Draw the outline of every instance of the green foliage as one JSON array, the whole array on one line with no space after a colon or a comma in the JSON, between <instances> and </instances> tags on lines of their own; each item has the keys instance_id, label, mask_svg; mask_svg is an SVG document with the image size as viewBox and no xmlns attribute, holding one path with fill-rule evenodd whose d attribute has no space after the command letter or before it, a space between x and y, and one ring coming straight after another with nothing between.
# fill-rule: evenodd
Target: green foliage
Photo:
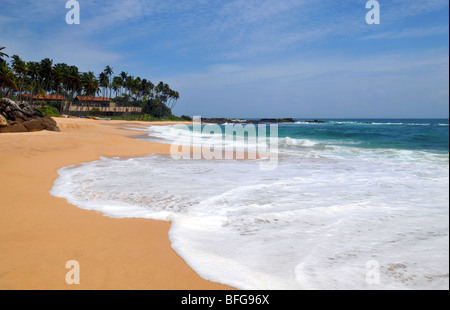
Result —
<instances>
[{"instance_id":1,"label":"green foliage","mask_svg":"<svg viewBox=\"0 0 450 310\"><path fill-rule=\"evenodd\" d=\"M136 120L147 121L160 121L160 120L153 116L146 114L144 114L143 117L142 117Z\"/></svg>"},{"instance_id":2,"label":"green foliage","mask_svg":"<svg viewBox=\"0 0 450 310\"><path fill-rule=\"evenodd\" d=\"M35 104L42 108L45 108L47 105L48 104L44 101L36 101Z\"/></svg>"},{"instance_id":3,"label":"green foliage","mask_svg":"<svg viewBox=\"0 0 450 310\"><path fill-rule=\"evenodd\" d=\"M91 109L90 114L93 116L101 116L101 112L99 108L97 107L95 107Z\"/></svg>"},{"instance_id":4,"label":"green foliage","mask_svg":"<svg viewBox=\"0 0 450 310\"><path fill-rule=\"evenodd\" d=\"M61 109L61 103L56 101L51 101L49 104L49 106L53 107L57 109L59 112Z\"/></svg>"},{"instance_id":5,"label":"green foliage","mask_svg":"<svg viewBox=\"0 0 450 310\"><path fill-rule=\"evenodd\" d=\"M37 108L40 112L51 117L59 117L60 115L58 109L52 106L41 106Z\"/></svg>"},{"instance_id":6,"label":"green foliage","mask_svg":"<svg viewBox=\"0 0 450 310\"><path fill-rule=\"evenodd\" d=\"M125 95L121 97L117 97L112 100L114 102L119 106L125 106L140 107L144 105L146 101L140 100L136 100L130 101L130 97L127 95Z\"/></svg>"},{"instance_id":7,"label":"green foliage","mask_svg":"<svg viewBox=\"0 0 450 310\"><path fill-rule=\"evenodd\" d=\"M187 121L192 121L192 118L190 116L182 115L181 118L182 120Z\"/></svg>"},{"instance_id":8,"label":"green foliage","mask_svg":"<svg viewBox=\"0 0 450 310\"><path fill-rule=\"evenodd\" d=\"M182 121L184 120L179 117L175 116L171 115L173 116L169 116L161 119L163 121L175 121L180 122L178 121Z\"/></svg>"},{"instance_id":9,"label":"green foliage","mask_svg":"<svg viewBox=\"0 0 450 310\"><path fill-rule=\"evenodd\" d=\"M151 99L144 103L142 112L153 116L157 118L169 117L172 116L172 112L165 104L158 100L154 99Z\"/></svg>"},{"instance_id":10,"label":"green foliage","mask_svg":"<svg viewBox=\"0 0 450 310\"><path fill-rule=\"evenodd\" d=\"M179 93L162 81L156 85L146 78L134 77L123 71L115 77L113 68L106 66L104 71L97 76L92 72L80 72L76 66L60 63L54 63L52 59L46 57L40 61L24 61L17 55L10 56L3 52L4 47L0 47L0 97L9 97L26 98L21 95L28 95L26 101L33 102L32 96L39 95L53 95L62 96L65 101L73 102L77 96L84 96L93 97L101 95L103 97L116 97L113 101L120 107L144 107L141 117L147 114L157 118L168 117L172 115L172 111L180 97ZM71 105L55 102L42 104L53 107L65 114L80 114L81 111L62 111ZM88 106L92 103L84 103ZM128 118L128 112L124 112Z\"/></svg>"}]
</instances>

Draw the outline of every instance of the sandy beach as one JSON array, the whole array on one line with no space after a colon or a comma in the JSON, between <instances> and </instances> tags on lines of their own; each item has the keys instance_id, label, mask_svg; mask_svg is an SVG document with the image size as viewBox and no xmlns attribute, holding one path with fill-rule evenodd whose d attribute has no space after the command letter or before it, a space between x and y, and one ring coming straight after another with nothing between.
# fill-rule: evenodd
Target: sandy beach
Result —
<instances>
[{"instance_id":1,"label":"sandy beach","mask_svg":"<svg viewBox=\"0 0 450 310\"><path fill-rule=\"evenodd\" d=\"M228 287L207 281L199 277L171 248L168 238L169 223L138 219L112 219L91 211L83 210L69 204L63 199L53 197L48 193L57 177L57 169L67 166L96 160L100 157L130 157L169 153L169 146L130 138L137 133L121 129L130 123L134 126L151 125L151 123L132 123L124 121L106 121L56 118L62 132L44 132L13 134L0 134L0 167L2 174L0 185L0 289L64 289L110 289L167 290L230 289ZM80 263L80 285L70 285L66 284L66 261L75 260Z\"/></svg>"}]
</instances>

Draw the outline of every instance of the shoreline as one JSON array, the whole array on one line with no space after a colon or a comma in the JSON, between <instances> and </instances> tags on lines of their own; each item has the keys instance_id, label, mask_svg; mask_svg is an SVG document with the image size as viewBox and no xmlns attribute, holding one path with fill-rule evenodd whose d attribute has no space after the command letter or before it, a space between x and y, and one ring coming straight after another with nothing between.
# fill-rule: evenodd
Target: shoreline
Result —
<instances>
[{"instance_id":1,"label":"shoreline","mask_svg":"<svg viewBox=\"0 0 450 310\"><path fill-rule=\"evenodd\" d=\"M115 219L71 205L64 199L53 197L49 192L60 168L97 160L101 157L138 157L153 154L169 154L170 145L135 139L136 133L121 128L126 125L138 125L143 126L173 124L177 122L156 122L108 121L84 119L56 118L61 133L44 131L32 133L0 134L0 167L3 177L0 183L0 279L0 289L9 290L23 289L30 290L41 289L58 290L83 289L92 290L107 289L130 290L227 290L232 288L202 279L172 250L168 236L171 223L142 219ZM80 285L70 285L66 284L66 261L75 260L80 263Z\"/></svg>"}]
</instances>

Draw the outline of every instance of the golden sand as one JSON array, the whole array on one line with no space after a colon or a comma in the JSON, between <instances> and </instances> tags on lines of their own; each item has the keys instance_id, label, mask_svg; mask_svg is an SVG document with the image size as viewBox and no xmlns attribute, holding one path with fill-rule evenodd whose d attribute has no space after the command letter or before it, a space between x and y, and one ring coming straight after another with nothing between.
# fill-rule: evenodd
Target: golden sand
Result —
<instances>
[{"instance_id":1,"label":"golden sand","mask_svg":"<svg viewBox=\"0 0 450 310\"><path fill-rule=\"evenodd\" d=\"M55 198L48 193L57 177L57 170L62 167L96 160L101 157L120 157L143 156L151 154L168 154L171 146L129 138L137 133L121 129L125 126L147 126L153 123L56 118L61 132L38 132L34 133L0 134L0 289L108 289L169 290L229 289L231 288L201 279L171 248L168 238L169 223L140 219L113 219L94 212L80 209L67 203L65 199ZM66 261L75 260L80 263L80 285L70 285L66 284Z\"/></svg>"}]
</instances>

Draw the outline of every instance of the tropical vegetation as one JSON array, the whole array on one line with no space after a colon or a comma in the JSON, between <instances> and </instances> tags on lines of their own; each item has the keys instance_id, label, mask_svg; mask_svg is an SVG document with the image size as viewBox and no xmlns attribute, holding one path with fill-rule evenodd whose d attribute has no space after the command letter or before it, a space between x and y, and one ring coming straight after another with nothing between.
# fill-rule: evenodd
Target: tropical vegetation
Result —
<instances>
[{"instance_id":1,"label":"tropical vegetation","mask_svg":"<svg viewBox=\"0 0 450 310\"><path fill-rule=\"evenodd\" d=\"M135 77L123 71L115 75L112 67L108 66L98 75L91 71L85 72L80 72L77 66L64 63L55 63L49 58L42 59L40 62L23 60L17 55L10 56L4 52L5 47L0 47L0 96L32 101L34 95L55 95L63 97L66 104L41 102L41 105L51 106L50 110L68 114L67 107L74 102L77 96L94 97L98 96L110 98L117 106L128 107L141 107L141 114L156 118L171 117L173 108L175 107L180 96L179 92L172 90L168 84L161 82L155 85L148 78ZM99 114L94 108L94 113Z\"/></svg>"}]
</instances>

